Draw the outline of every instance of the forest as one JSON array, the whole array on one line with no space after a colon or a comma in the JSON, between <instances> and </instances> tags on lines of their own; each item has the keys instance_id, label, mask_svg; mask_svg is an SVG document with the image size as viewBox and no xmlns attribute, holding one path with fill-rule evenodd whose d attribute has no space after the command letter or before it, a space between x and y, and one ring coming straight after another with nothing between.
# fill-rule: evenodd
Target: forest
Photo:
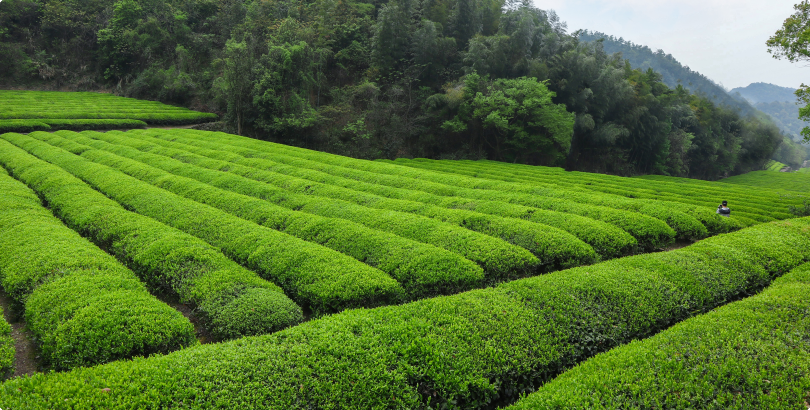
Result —
<instances>
[{"instance_id":1,"label":"forest","mask_svg":"<svg viewBox=\"0 0 810 410\"><path fill-rule=\"evenodd\" d=\"M620 54L610 53L601 41L583 42L554 12L536 8L529 2L498 0L401 0L362 2L347 0L81 0L6 0L0 3L0 54L0 86L7 88L103 91L119 95L154 100L219 114L224 120L209 127L256 138L359 158L486 159L623 175L658 174L711 180L762 168L785 138L774 124L679 85L670 87L654 69L636 69Z\"/></svg>"}]
</instances>

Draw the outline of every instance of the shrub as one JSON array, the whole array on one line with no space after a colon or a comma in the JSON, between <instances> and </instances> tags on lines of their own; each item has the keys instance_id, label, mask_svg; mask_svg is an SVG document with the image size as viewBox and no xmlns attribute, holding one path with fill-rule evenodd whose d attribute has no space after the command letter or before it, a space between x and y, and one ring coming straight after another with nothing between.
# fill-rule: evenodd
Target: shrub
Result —
<instances>
[{"instance_id":1,"label":"shrub","mask_svg":"<svg viewBox=\"0 0 810 410\"><path fill-rule=\"evenodd\" d=\"M48 138L49 143L81 154L86 158L122 171L132 176L179 195L223 210L237 216L308 241L331 248L384 271L396 279L404 288L411 298L418 298L459 292L481 285L484 278L483 270L474 263L448 251L409 240L381 231L369 229L364 226L340 219L326 218L281 208L259 199L222 190L195 180L174 175L143 163L90 147L106 148L119 154L133 156L150 163L184 174L220 173L194 167L169 158L143 153L133 148L113 146L104 142L82 137L78 134L58 133L70 139Z\"/></svg>"},{"instance_id":2,"label":"shrub","mask_svg":"<svg viewBox=\"0 0 810 410\"><path fill-rule=\"evenodd\" d=\"M403 208L407 203L378 206L387 199L378 197L358 200L350 190L270 173L222 161L213 160L181 150L167 148L144 141L127 138L121 134L110 135L93 133L89 135L99 139L137 146L149 153L143 153L122 147L114 148L117 153L124 151L141 159L152 158L150 163L172 172L226 189L263 199L268 199L285 207L309 212L315 209L319 215L329 216L328 209L337 205L343 209L348 208L378 216L372 219L367 216L356 220L374 228L391 230L401 236L443 247L482 264L492 279L500 279L519 276L532 269L520 265L511 270L488 268L499 261L495 260L488 263L483 259L494 246L503 247L502 243L470 233L458 228L447 229L447 225L405 213L413 208ZM592 248L570 235L552 228L530 224L523 221L503 221L478 214L471 213L448 221L452 216L446 214L439 220L505 239L534 253L542 264L540 270L550 270L594 262L597 256ZM472 239L482 249L458 247L458 235ZM209 169L189 165L151 153L180 158L186 162L198 164ZM411 228L420 225L427 225L428 236ZM373 207L397 211L396 213L366 208L360 204L369 204ZM435 233L445 230L452 241L449 242ZM505 253L501 249L496 248L489 255ZM233 175L225 174L216 170L226 170ZM272 186L260 181L266 181L278 187ZM386 226L385 221L395 221ZM333 195L321 195L326 191ZM355 205L344 201L353 201Z\"/></svg>"},{"instance_id":3,"label":"shrub","mask_svg":"<svg viewBox=\"0 0 810 410\"><path fill-rule=\"evenodd\" d=\"M27 151L64 169L128 208L204 240L221 249L226 255L277 284L295 300L311 308L316 312L329 312L355 306L370 306L400 301L402 289L394 280L384 273L336 252L252 223L210 207L178 196L102 165L97 164L28 136L6 133L2 137ZM53 134L33 132L34 137L48 139Z\"/></svg>"},{"instance_id":4,"label":"shrub","mask_svg":"<svg viewBox=\"0 0 810 410\"><path fill-rule=\"evenodd\" d=\"M42 364L59 370L102 363L134 356L167 352L196 344L194 328L180 313L151 296L131 271L65 226L40 204L38 197L26 186L3 173L0 177L0 266L2 284L8 294L23 306L26 322L39 347ZM9 352L8 323L0 327L0 366L5 374ZM0 150L3 165L17 171L8 161L15 148L4 141Z\"/></svg>"},{"instance_id":5,"label":"shrub","mask_svg":"<svg viewBox=\"0 0 810 410\"><path fill-rule=\"evenodd\" d=\"M494 202L480 201L481 212L469 203L461 204L452 203L454 198L439 197L423 192L393 188L335 176L304 168L312 164L299 164L288 166L263 159L247 158L230 152L239 148L207 141L201 145L219 148L215 150L193 145L195 141L175 137L189 133L137 132L138 139L128 138L125 143L140 149L155 152L206 168L225 171L310 196L320 196L340 200L346 200L368 207L418 214L458 225L468 229L494 236L532 251L545 266L571 266L579 263L580 255L588 255L575 249L582 246L576 242L561 236L548 226L569 232L593 247L602 257L609 258L629 253L634 250L637 242L633 237L616 227L588 218ZM555 239L569 241L568 246L550 245L549 241ZM149 135L185 142L185 144L153 138ZM431 205L431 196L445 202ZM95 137L109 140L117 136L99 135ZM556 247L559 251L549 254L548 249ZM217 159L234 162L211 161ZM575 252L567 251L572 247Z\"/></svg>"},{"instance_id":6,"label":"shrub","mask_svg":"<svg viewBox=\"0 0 810 410\"><path fill-rule=\"evenodd\" d=\"M477 184L481 182L475 178L457 177L447 174L432 173L401 166L395 166L381 162L362 161L323 153L318 153L239 137L221 133L213 133L201 138L215 138L227 142L231 151L265 159L281 160L276 152L292 152L309 159L316 159L321 162L363 170L379 174L376 183L402 188L423 191L442 196L455 196L477 200L496 201L555 211L580 215L610 223L628 232L638 240L639 245L647 249L656 249L664 247L674 241L676 232L663 221L633 212L598 206L586 205L562 199L537 196L517 192L477 189ZM186 133L175 133L175 135L201 135L198 130ZM243 150L238 147L248 147Z\"/></svg>"},{"instance_id":7,"label":"shrub","mask_svg":"<svg viewBox=\"0 0 810 410\"><path fill-rule=\"evenodd\" d=\"M182 405L187 408L233 407L242 409L365 408L480 408L518 398L521 393L530 392L575 363L628 341L648 336L694 314L705 312L740 295L748 294L810 258L809 218L760 225L708 239L678 251L636 256L510 282L496 287L376 309L352 310L316 320L274 334L197 347L154 358L117 363L60 374L39 375L5 382L0 390L0 402L35 409L67 409L77 404L97 408L159 408Z\"/></svg>"},{"instance_id":8,"label":"shrub","mask_svg":"<svg viewBox=\"0 0 810 410\"><path fill-rule=\"evenodd\" d=\"M797 409L806 404L810 383L810 345L799 336L810 334L810 319L807 314L810 307L810 265L805 264L777 280L761 294L725 306L706 314L685 321L647 340L633 342L597 356L566 372L508 409L644 409L663 406L667 408L781 409Z\"/></svg>"}]
</instances>

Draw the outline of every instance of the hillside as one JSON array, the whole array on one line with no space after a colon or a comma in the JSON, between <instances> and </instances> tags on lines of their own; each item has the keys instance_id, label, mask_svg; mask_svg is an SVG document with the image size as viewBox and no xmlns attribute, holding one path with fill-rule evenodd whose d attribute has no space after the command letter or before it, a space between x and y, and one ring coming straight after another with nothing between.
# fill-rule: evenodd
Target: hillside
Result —
<instances>
[{"instance_id":1,"label":"hillside","mask_svg":"<svg viewBox=\"0 0 810 410\"><path fill-rule=\"evenodd\" d=\"M36 351L32 373L0 384L0 402L6 408L61 410L84 408L310 409L445 408L471 410L497 406L535 407L549 394L564 394L567 403L615 398L627 381L641 376L646 384L677 385L677 391L716 391L743 403L761 403L760 384L788 399L778 409L795 408L791 391L804 391L807 378L786 376L763 363L789 365L801 374L810 371L809 347L790 338L809 328L805 261L810 260L810 219L795 217L805 211L805 194L780 188L801 175L763 171L747 181L711 182L662 176L630 178L500 162L416 159L360 160L222 133L183 129L122 131L0 133L0 269L6 302L19 311L7 317L31 331L11 338L9 324L0 318L0 370L8 374L19 361L13 350L27 337ZM650 353L681 356L686 347L694 354L674 372L650 371ZM729 353L739 359L734 368L748 375L745 394L726 384ZM612 389L605 393L560 386L571 380L587 382L591 376ZM671 390L646 390L644 400L664 401ZM720 200L728 200L733 213L723 218L714 212ZM769 348L727 349L732 344ZM592 366L584 375L576 365Z\"/></svg>"},{"instance_id":2,"label":"hillside","mask_svg":"<svg viewBox=\"0 0 810 410\"><path fill-rule=\"evenodd\" d=\"M755 105L759 103L784 102L796 102L795 88L783 87L772 84L764 83L753 83L747 86L735 88L729 91L729 94L733 95L738 93L750 103Z\"/></svg>"},{"instance_id":3,"label":"hillside","mask_svg":"<svg viewBox=\"0 0 810 410\"><path fill-rule=\"evenodd\" d=\"M798 119L798 108L795 104L796 97L791 93L796 90L763 83L755 83L743 88L737 88L729 92L703 75L684 66L670 54L666 54L663 50L654 51L648 47L598 32L584 31L579 33L579 40L593 42L599 40L606 53L620 53L634 68L643 70L652 69L661 74L663 82L672 87L682 86L697 94L705 96L716 104L728 107L741 114L758 118L762 122L774 125L790 138L779 145L771 158L789 164L794 168L799 168L810 156L808 148L795 143L801 140L800 131L807 125Z\"/></svg>"},{"instance_id":4,"label":"hillside","mask_svg":"<svg viewBox=\"0 0 810 410\"><path fill-rule=\"evenodd\" d=\"M11 57L0 60L0 85L17 88L85 90L104 90L130 97L152 99L219 114L222 120L216 129L297 146L367 159L410 157L487 159L627 175L651 173L713 179L759 169L769 160L782 139L777 128L759 118L745 117L750 109L705 88L680 89L664 75L633 68L601 45L583 42L569 34L556 14L529 5L490 0L334 2L296 0L283 4L266 0L131 0L111 2L59 2L7 0L0 3L0 53ZM531 102L526 111L515 108Z\"/></svg>"},{"instance_id":5,"label":"hillside","mask_svg":"<svg viewBox=\"0 0 810 410\"><path fill-rule=\"evenodd\" d=\"M633 67L643 70L651 68L662 75L662 81L670 87L674 88L680 85L699 95L704 95L717 104L732 107L744 115L753 115L755 110L751 103L747 103L734 98L722 87L704 75L681 64L675 57L660 50L654 51L647 46L638 44L600 32L586 31L579 32L579 40L591 42L602 39L602 44L607 53L622 53L622 57L628 60Z\"/></svg>"}]
</instances>

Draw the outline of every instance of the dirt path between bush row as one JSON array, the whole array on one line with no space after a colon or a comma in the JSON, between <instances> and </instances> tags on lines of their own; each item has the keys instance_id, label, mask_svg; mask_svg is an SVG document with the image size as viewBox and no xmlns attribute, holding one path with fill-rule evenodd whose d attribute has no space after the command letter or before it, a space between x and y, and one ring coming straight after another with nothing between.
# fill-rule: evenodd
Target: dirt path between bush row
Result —
<instances>
[{"instance_id":1,"label":"dirt path between bush row","mask_svg":"<svg viewBox=\"0 0 810 410\"><path fill-rule=\"evenodd\" d=\"M25 323L20 312L16 311L11 300L5 292L0 289L0 305L3 309L3 314L6 320L11 324L12 330L12 336L15 342L15 352L13 377L35 374L37 370L37 365L36 348L31 334L26 330Z\"/></svg>"}]
</instances>

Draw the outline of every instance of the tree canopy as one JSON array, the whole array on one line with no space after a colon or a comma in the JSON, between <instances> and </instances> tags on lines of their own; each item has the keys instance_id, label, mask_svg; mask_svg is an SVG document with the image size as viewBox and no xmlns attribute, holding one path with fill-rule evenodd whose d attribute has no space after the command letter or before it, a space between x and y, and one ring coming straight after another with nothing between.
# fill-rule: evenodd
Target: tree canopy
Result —
<instances>
[{"instance_id":1,"label":"tree canopy","mask_svg":"<svg viewBox=\"0 0 810 410\"><path fill-rule=\"evenodd\" d=\"M484 158L620 174L655 173L711 179L761 168L781 142L780 130L732 107L722 106L681 86L668 86L658 71L635 69L619 55L608 52L603 41L585 42L570 34L554 12L536 8L526 1L502 0L208 0L6 0L0 3L0 53L0 83L13 86L111 90L118 94L173 103L223 114L222 130L362 158L428 157L433 158Z\"/></svg>"}]
</instances>

